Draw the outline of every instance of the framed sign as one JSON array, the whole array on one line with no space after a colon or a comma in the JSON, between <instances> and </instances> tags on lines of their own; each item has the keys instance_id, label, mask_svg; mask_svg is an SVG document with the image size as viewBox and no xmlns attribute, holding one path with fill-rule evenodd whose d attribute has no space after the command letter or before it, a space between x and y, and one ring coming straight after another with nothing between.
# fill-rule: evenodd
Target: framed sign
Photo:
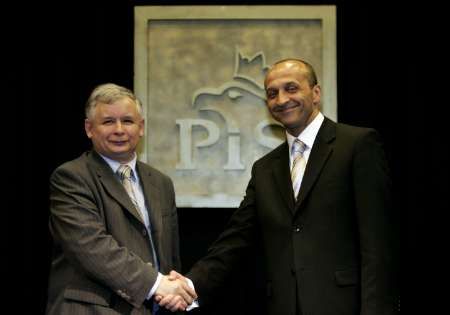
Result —
<instances>
[{"instance_id":1,"label":"framed sign","mask_svg":"<svg viewBox=\"0 0 450 315\"><path fill-rule=\"evenodd\" d=\"M285 138L284 131L270 116L266 108L263 81L268 67L276 61L290 57L303 59L309 62L315 69L322 88L322 112L332 120L337 120L336 73L336 6L136 6L135 11L135 92L143 104L146 122L146 133L141 145L139 158L170 176L174 182L178 207L188 207L229 208L238 206L244 195L253 162L283 142Z\"/></svg>"}]
</instances>

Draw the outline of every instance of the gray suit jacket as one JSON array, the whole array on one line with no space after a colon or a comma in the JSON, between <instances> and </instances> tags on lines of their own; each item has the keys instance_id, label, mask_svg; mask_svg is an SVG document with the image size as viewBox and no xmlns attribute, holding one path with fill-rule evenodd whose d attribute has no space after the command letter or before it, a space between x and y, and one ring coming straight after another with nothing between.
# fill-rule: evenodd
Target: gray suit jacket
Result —
<instances>
[{"instance_id":1,"label":"gray suit jacket","mask_svg":"<svg viewBox=\"0 0 450 315\"><path fill-rule=\"evenodd\" d=\"M397 241L392 219L391 186L387 164L378 134L374 130L333 123L330 119L325 119L315 140L305 171L297 203L294 199L290 177L288 144L284 143L254 163L251 178L243 201L232 217L226 229L210 248L207 256L198 262L187 276L193 281L201 302L207 303L215 289L224 286L230 275L240 267L252 247L259 244L263 250L267 288L267 315L296 315L300 306L304 315L393 315L396 309L397 285L395 278L398 254L394 245Z\"/></svg>"},{"instance_id":2,"label":"gray suit jacket","mask_svg":"<svg viewBox=\"0 0 450 315\"><path fill-rule=\"evenodd\" d=\"M119 180L105 161L94 151L85 153L75 160L66 163L56 169L50 179L50 230L54 240L53 256L49 280L47 314L150 314L151 310L144 301L157 277L157 271L153 265L152 253L147 231L141 218ZM143 190L151 222L153 239L158 256L161 272L166 273L173 269L180 269L178 225L173 184L169 178L155 169L138 161L136 166Z\"/></svg>"}]
</instances>

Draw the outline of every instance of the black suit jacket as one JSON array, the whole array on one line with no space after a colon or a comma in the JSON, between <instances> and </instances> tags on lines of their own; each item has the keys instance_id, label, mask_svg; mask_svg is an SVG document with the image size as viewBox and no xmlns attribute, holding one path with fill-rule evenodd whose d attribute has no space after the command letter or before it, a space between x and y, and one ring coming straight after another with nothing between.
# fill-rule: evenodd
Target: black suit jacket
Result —
<instances>
[{"instance_id":1,"label":"black suit jacket","mask_svg":"<svg viewBox=\"0 0 450 315\"><path fill-rule=\"evenodd\" d=\"M288 144L284 143L254 163L245 198L233 215L226 229L210 248L207 256L195 264L188 276L192 279L200 298L207 301L212 291L225 285L227 277L240 266L252 247L259 245L263 247L264 266L267 283L267 313L271 315L299 315L298 308L306 315L394 314L396 307L396 284L394 276L397 259L394 245L397 241L392 220L391 185L387 164L378 135L374 130L334 123L326 117L313 145L305 171L297 203L294 199L290 177Z\"/></svg>"},{"instance_id":2,"label":"black suit jacket","mask_svg":"<svg viewBox=\"0 0 450 315\"><path fill-rule=\"evenodd\" d=\"M84 154L75 160L68 162L57 168L51 177L50 216L50 228L54 241L54 249L49 281L49 292L47 310L47 314L78 314L150 314L151 307L143 303L157 277L157 271L153 265L152 253L146 228L138 212L122 185L109 166L96 152L92 151ZM171 269L180 269L178 226L173 185L169 178L155 169L138 161L136 166L143 190L152 226L152 234L158 256L161 272L166 275Z\"/></svg>"}]
</instances>

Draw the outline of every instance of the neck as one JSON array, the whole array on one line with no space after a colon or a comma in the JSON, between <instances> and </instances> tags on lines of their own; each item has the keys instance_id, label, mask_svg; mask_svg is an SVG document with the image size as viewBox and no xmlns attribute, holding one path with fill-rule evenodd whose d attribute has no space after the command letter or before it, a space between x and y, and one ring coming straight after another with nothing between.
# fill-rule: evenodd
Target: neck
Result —
<instances>
[{"instance_id":1,"label":"neck","mask_svg":"<svg viewBox=\"0 0 450 315\"><path fill-rule=\"evenodd\" d=\"M291 128L291 129L286 128L287 132L293 136L296 137L298 137L306 128L317 116L319 113L318 109L317 111L313 111L306 121L305 123L300 125L295 128Z\"/></svg>"}]
</instances>

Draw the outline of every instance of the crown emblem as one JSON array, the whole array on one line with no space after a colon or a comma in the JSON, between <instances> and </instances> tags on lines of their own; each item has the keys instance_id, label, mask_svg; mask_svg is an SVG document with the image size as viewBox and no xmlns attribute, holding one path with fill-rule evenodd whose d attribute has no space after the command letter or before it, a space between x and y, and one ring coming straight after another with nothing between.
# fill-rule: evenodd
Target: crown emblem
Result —
<instances>
[{"instance_id":1,"label":"crown emblem","mask_svg":"<svg viewBox=\"0 0 450 315\"><path fill-rule=\"evenodd\" d=\"M265 62L265 57L262 51L258 52L252 56L247 56L239 51L238 47L236 47L234 71L233 77L228 81L224 83L219 87L207 87L196 90L193 94L191 103L194 108L197 100L201 95L213 95L218 96L227 93L230 98L235 99L241 97L244 91L253 95L265 101L264 80L268 67Z\"/></svg>"},{"instance_id":2,"label":"crown emblem","mask_svg":"<svg viewBox=\"0 0 450 315\"><path fill-rule=\"evenodd\" d=\"M258 52L252 56L246 56L241 53L236 46L236 56L235 67L234 78L239 78L250 81L254 83L262 89L263 89L263 85L265 76L269 66L266 65L264 53L262 51Z\"/></svg>"}]
</instances>

